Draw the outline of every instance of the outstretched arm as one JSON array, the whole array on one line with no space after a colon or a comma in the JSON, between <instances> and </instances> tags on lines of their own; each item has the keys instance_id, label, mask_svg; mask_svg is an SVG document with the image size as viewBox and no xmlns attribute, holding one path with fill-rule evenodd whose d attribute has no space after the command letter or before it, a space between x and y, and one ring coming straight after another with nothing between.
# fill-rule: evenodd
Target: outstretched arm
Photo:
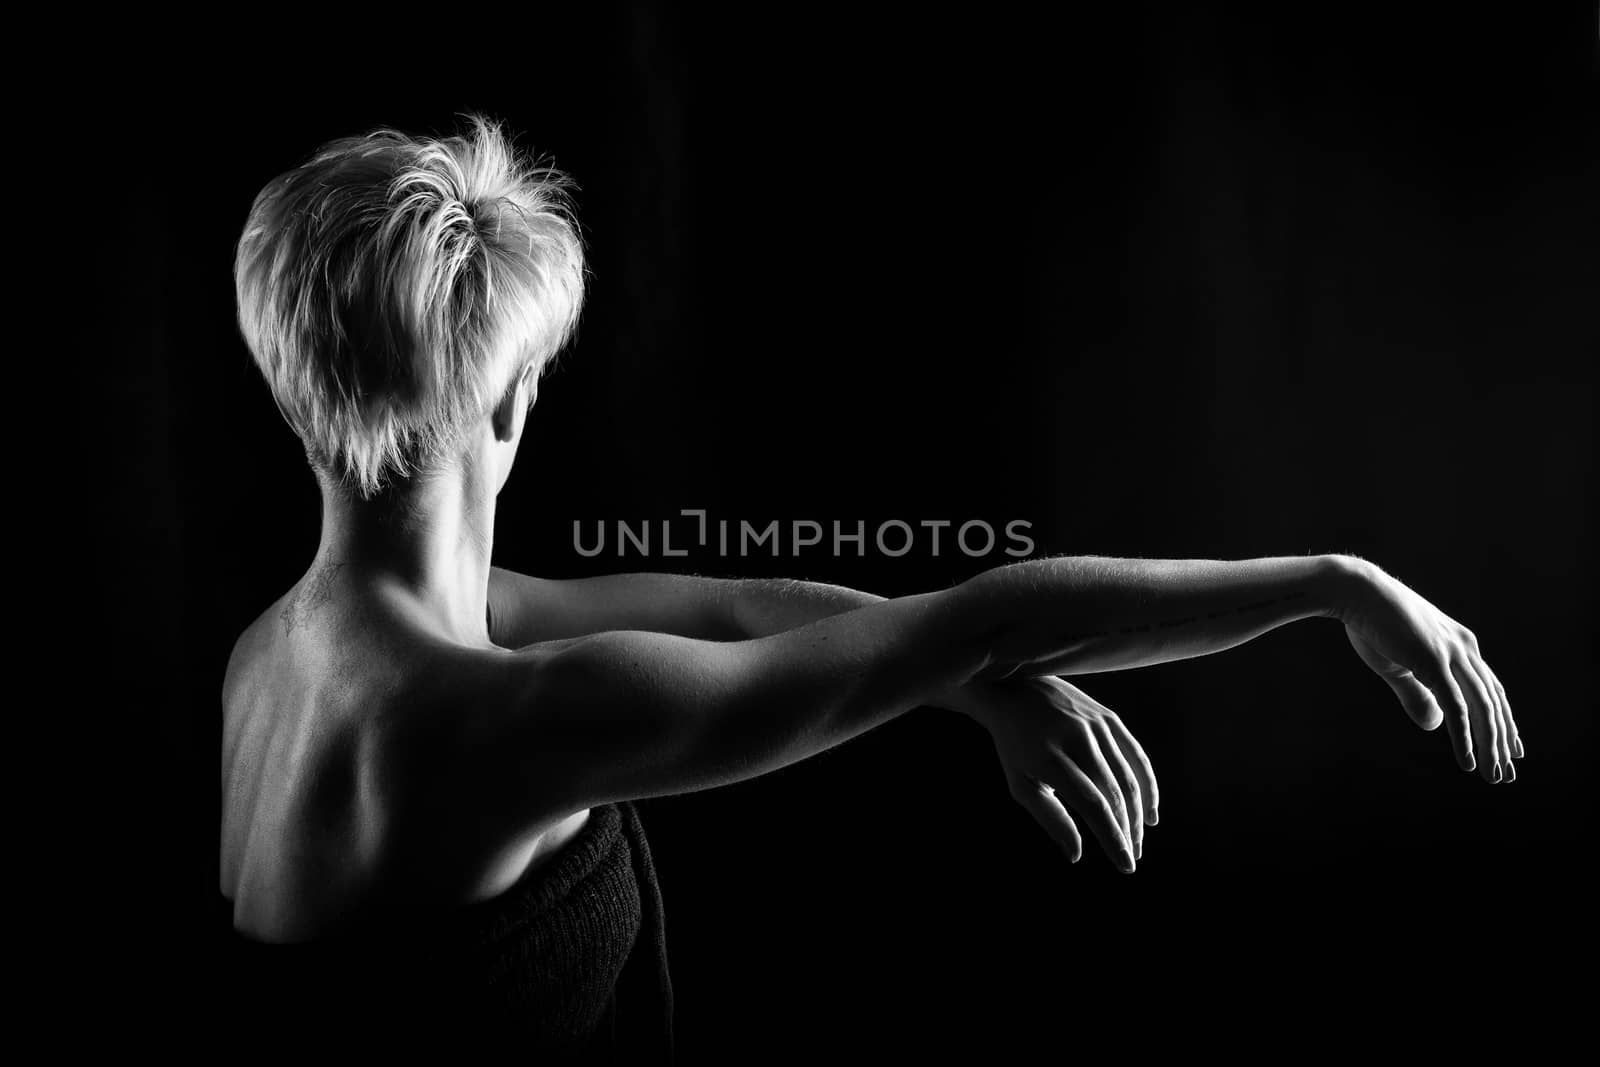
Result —
<instances>
[{"instance_id":1,"label":"outstretched arm","mask_svg":"<svg viewBox=\"0 0 1600 1067\"><path fill-rule=\"evenodd\" d=\"M876 603L763 638L718 642L636 631L608 632L489 657L473 674L498 679L498 700L482 701L483 713L462 722L474 785L503 792L517 781L536 782L548 815L608 801L684 792L753 777L837 745L948 688L982 678L1119 669L1220 651L1297 618L1333 617L1428 689L1446 723L1469 725L1498 762L1504 725L1469 634L1409 590L1368 565L1343 557L1288 557L1236 562L1079 559L1035 560L992 570L950 590ZM1056 792L1079 796L1102 843L1125 846L1115 814L1084 768L1068 765L1047 737L1039 739L1029 773ZM1449 684L1458 673L1478 684Z\"/></svg>"},{"instance_id":2,"label":"outstretched arm","mask_svg":"<svg viewBox=\"0 0 1600 1067\"><path fill-rule=\"evenodd\" d=\"M648 630L708 640L746 640L771 636L851 610L882 602L884 597L838 585L792 579L740 579L632 572L573 580L541 580L496 567L491 580L492 635L501 644L513 647L616 629ZM1082 857L1082 837L1066 808L1085 814L1072 793L1053 794L1028 778L1024 757L1031 747L1028 739L1049 735L1067 759L1088 770L1099 794L1109 805L1134 858L1141 858L1146 827L1155 824L1159 788L1148 756L1118 715L1061 678L1018 679L953 685L928 697L926 705L959 712L982 725L992 736L1012 795L1075 860ZM1120 842L1113 857L1121 861Z\"/></svg>"},{"instance_id":3,"label":"outstretched arm","mask_svg":"<svg viewBox=\"0 0 1600 1067\"><path fill-rule=\"evenodd\" d=\"M1130 667L1219 651L1297 618L1333 615L1343 603L1349 571L1330 557L1289 557L1238 562L1059 559L1027 561L988 571L952 589L879 602L760 638L721 643L646 631L613 631L531 646L508 658L529 680L525 704L545 708L527 721L583 733L602 758L573 765L599 767L593 788L626 788L641 796L707 787L765 772L833 746L941 692L979 679L1047 675ZM683 761L655 757L684 746L689 750Z\"/></svg>"}]
</instances>

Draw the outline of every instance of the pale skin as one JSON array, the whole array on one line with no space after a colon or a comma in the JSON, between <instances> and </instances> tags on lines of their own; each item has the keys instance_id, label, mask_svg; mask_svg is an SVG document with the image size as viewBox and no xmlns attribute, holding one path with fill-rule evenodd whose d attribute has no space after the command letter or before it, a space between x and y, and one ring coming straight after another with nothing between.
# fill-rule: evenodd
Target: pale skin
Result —
<instances>
[{"instance_id":1,"label":"pale skin","mask_svg":"<svg viewBox=\"0 0 1600 1067\"><path fill-rule=\"evenodd\" d=\"M1317 618L1337 621L1362 662L1386 680L1412 721L1427 731L1443 726L1459 766L1491 782L1512 781L1524 749L1503 688L1468 630L1375 565L1345 555L1232 560L1037 559L989 570L949 590L887 600L837 586L642 574L559 582L522 576L490 565L495 500L511 470L536 381L525 373L467 436L458 458L379 501L359 502L323 475L323 537L307 575L238 638L225 678L220 881L240 931L267 942L300 941L494 897L550 857L581 828L594 805L682 793L753 778L831 748L920 705L966 713L989 732L1012 796L1075 862L1088 834L1117 868L1133 873L1159 813L1159 787L1148 757L1121 719L1062 677L1138 667L1224 651L1287 623Z\"/></svg>"}]
</instances>

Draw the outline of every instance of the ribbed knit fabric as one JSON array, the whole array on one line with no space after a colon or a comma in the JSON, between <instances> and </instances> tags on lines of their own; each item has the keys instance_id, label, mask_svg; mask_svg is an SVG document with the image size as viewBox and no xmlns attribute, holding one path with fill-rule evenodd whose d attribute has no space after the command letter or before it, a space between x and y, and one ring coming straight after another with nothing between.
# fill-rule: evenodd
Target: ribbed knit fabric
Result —
<instances>
[{"instance_id":1,"label":"ribbed knit fabric","mask_svg":"<svg viewBox=\"0 0 1600 1067\"><path fill-rule=\"evenodd\" d=\"M464 1021L514 1035L518 1048L542 1054L544 1061L667 1063L673 1056L673 996L666 949L662 900L647 840L635 805L624 802L593 807L586 823L552 860L498 897L392 935L283 946L254 942L232 931L230 906L224 897L232 971L229 1001L254 1015L275 1010L277 1019L359 1020L362 1026L403 1023L423 1030Z\"/></svg>"}]
</instances>

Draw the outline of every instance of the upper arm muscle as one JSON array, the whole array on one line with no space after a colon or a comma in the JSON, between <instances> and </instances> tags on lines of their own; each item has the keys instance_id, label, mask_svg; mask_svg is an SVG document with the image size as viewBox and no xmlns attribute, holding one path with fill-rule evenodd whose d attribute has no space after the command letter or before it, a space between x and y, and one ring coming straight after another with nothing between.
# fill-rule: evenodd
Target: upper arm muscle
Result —
<instances>
[{"instance_id":1,"label":"upper arm muscle","mask_svg":"<svg viewBox=\"0 0 1600 1067\"><path fill-rule=\"evenodd\" d=\"M456 729L459 772L452 779L486 799L525 795L530 809L520 817L557 816L600 803L692 791L757 776L832 747L974 673L983 658L961 639L963 611L940 609L942 593L873 604L764 638L723 642L641 630L610 631L522 648L478 652L471 680L451 700L465 699L466 688L484 693L482 706L466 707Z\"/></svg>"},{"instance_id":2,"label":"upper arm muscle","mask_svg":"<svg viewBox=\"0 0 1600 1067\"><path fill-rule=\"evenodd\" d=\"M550 580L531 577L501 568L492 568L489 589L492 639L506 648L518 648L540 642L617 630L646 630L711 640L731 640L740 636L732 616L732 580L667 574L619 574L569 580Z\"/></svg>"}]
</instances>

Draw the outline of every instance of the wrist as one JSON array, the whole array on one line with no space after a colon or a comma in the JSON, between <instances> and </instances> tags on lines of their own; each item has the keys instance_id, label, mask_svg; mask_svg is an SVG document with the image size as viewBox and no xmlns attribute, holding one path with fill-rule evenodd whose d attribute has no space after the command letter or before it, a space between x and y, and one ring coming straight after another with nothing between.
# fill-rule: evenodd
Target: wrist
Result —
<instances>
[{"instance_id":1,"label":"wrist","mask_svg":"<svg viewBox=\"0 0 1600 1067\"><path fill-rule=\"evenodd\" d=\"M928 706L956 712L981 724L984 720L989 702L977 683L969 683L961 685L950 686L926 702Z\"/></svg>"},{"instance_id":2,"label":"wrist","mask_svg":"<svg viewBox=\"0 0 1600 1067\"><path fill-rule=\"evenodd\" d=\"M1323 615L1344 622L1351 608L1372 585L1374 565L1358 557L1344 554L1330 554L1320 558L1316 581L1317 591L1315 595Z\"/></svg>"}]
</instances>

